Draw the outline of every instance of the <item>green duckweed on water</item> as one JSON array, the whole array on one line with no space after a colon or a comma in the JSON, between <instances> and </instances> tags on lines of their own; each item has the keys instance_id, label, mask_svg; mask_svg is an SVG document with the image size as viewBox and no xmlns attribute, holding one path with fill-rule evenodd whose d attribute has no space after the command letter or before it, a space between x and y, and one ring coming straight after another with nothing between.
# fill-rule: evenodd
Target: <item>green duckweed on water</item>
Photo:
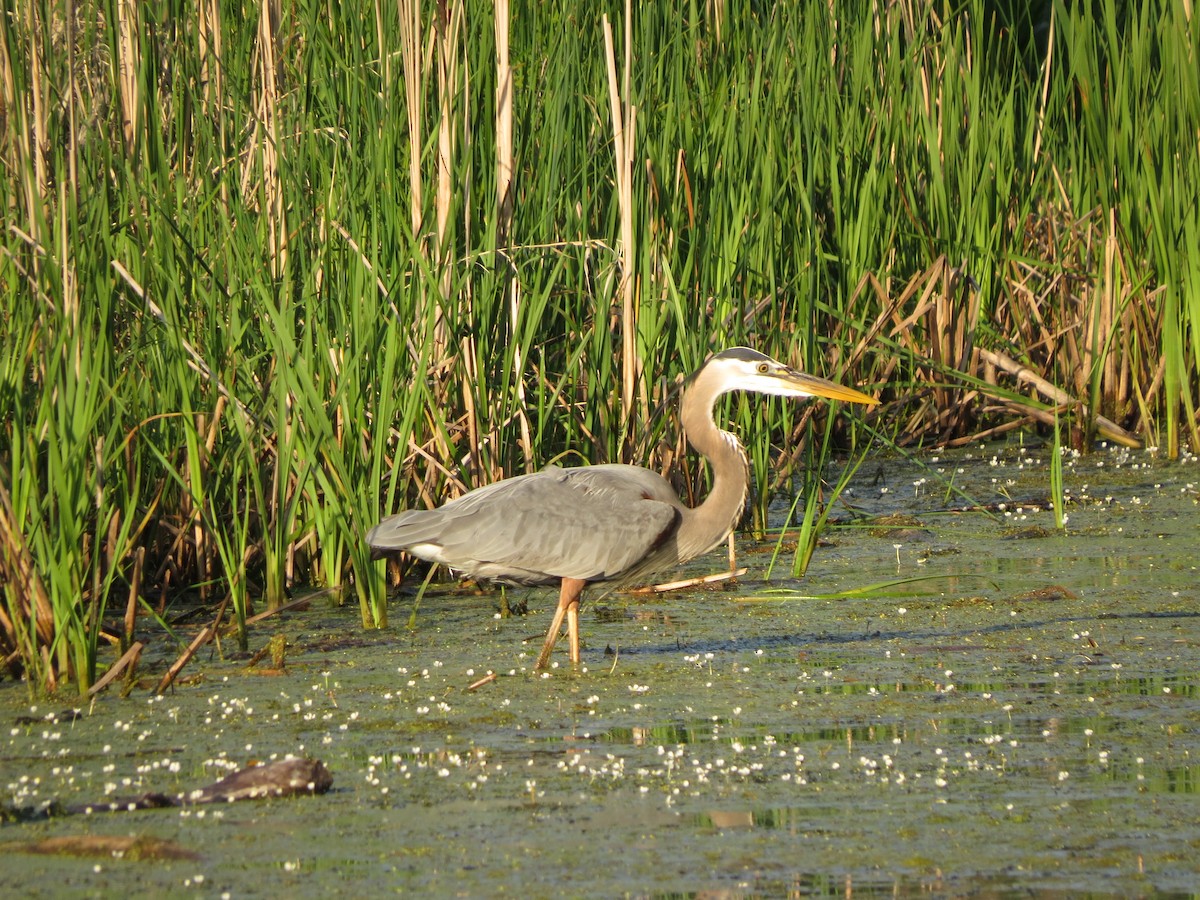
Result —
<instances>
[{"instance_id":1,"label":"green duckweed on water","mask_svg":"<svg viewBox=\"0 0 1200 900\"><path fill-rule=\"evenodd\" d=\"M1200 841L1200 507L1200 468L1195 457L1166 463L1147 451L1108 450L1067 459L1068 527L1058 534L1046 493L1049 448L1008 448L868 462L851 485L850 505L802 580L759 581L770 555L741 548L752 572L736 586L647 597L598 592L584 610L584 670L531 671L554 592L529 592L530 617L497 617L498 596L447 587L425 595L415 628L364 634L353 609L315 605L255 635L256 646L281 633L288 642L285 671L273 677L246 673L244 661L204 658L188 671L204 675L162 696L108 692L76 713L67 701L30 704L23 684L0 683L0 780L6 805L26 809L194 789L252 761L307 755L323 760L335 777L329 795L206 807L52 817L0 826L0 885L13 896L326 896L415 892L439 896L792 896L1141 895L1193 894ZM179 859L12 853L13 847L66 836L137 837L187 848ZM874 517L902 512L916 521L880 526ZM950 481L984 508L976 508L945 487ZM697 574L723 565L718 553L700 564Z\"/></svg>"}]
</instances>

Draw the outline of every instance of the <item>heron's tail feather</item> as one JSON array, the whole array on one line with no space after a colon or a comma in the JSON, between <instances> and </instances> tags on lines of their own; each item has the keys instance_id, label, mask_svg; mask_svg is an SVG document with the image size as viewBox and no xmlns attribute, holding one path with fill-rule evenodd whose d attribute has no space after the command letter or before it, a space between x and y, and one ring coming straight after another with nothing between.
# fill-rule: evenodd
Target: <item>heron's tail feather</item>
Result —
<instances>
[{"instance_id":1,"label":"heron's tail feather","mask_svg":"<svg viewBox=\"0 0 1200 900\"><path fill-rule=\"evenodd\" d=\"M410 510L384 519L372 528L366 535L366 542L372 549L374 558L437 539L437 522L431 520L431 513L437 511Z\"/></svg>"}]
</instances>

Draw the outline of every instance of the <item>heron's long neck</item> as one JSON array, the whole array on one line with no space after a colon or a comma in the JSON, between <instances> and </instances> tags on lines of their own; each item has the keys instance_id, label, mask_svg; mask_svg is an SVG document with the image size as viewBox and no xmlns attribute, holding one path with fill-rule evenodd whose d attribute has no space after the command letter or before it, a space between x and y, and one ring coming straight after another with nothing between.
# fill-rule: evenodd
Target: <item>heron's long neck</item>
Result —
<instances>
[{"instance_id":1,"label":"heron's long neck","mask_svg":"<svg viewBox=\"0 0 1200 900\"><path fill-rule=\"evenodd\" d=\"M712 490L701 504L685 513L677 537L682 559L688 559L708 551L723 541L739 520L743 512L748 488L749 470L746 454L736 436L717 427L711 414L718 393L706 389L706 384L699 380L690 387L682 403L681 420L686 437L693 448L708 460L713 472Z\"/></svg>"}]
</instances>

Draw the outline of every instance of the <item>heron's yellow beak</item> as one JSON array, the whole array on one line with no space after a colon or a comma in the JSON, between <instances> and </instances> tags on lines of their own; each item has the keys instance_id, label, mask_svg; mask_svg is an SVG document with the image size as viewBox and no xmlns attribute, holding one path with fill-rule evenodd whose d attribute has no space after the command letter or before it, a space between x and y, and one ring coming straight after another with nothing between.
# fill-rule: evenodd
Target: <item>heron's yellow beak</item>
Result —
<instances>
[{"instance_id":1,"label":"heron's yellow beak","mask_svg":"<svg viewBox=\"0 0 1200 900\"><path fill-rule=\"evenodd\" d=\"M782 378L796 391L804 395L873 406L878 404L878 400L853 388L841 385L823 378L795 370L791 370Z\"/></svg>"}]
</instances>

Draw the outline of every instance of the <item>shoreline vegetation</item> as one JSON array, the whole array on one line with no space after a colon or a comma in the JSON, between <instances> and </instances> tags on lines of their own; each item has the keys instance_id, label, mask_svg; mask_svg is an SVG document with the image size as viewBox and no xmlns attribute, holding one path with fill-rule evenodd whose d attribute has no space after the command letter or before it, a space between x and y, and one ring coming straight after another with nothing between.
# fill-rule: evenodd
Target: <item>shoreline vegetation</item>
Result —
<instances>
[{"instance_id":1,"label":"shoreline vegetation","mask_svg":"<svg viewBox=\"0 0 1200 900\"><path fill-rule=\"evenodd\" d=\"M155 627L185 646L170 624L181 597L230 619L244 650L255 602L276 610L300 583L358 600L365 628L386 626L389 568L371 561L361 535L385 512L443 501L467 488L559 461L634 461L676 473L684 499L704 490L705 473L683 446L672 416L679 382L712 352L740 343L881 397L881 407L857 420L815 405L729 403L725 416L746 440L758 491L753 522L761 532L770 481L823 459L829 443L943 447L1037 427L1082 450L1097 439L1156 446L1168 457L1200 445L1200 29L1190 1L1014 4L909 0L858 5L662 5L411 2L355 4L31 0L0 19L0 176L5 216L0 245L0 670L39 689L88 691L137 659L139 627Z\"/></svg>"}]
</instances>

